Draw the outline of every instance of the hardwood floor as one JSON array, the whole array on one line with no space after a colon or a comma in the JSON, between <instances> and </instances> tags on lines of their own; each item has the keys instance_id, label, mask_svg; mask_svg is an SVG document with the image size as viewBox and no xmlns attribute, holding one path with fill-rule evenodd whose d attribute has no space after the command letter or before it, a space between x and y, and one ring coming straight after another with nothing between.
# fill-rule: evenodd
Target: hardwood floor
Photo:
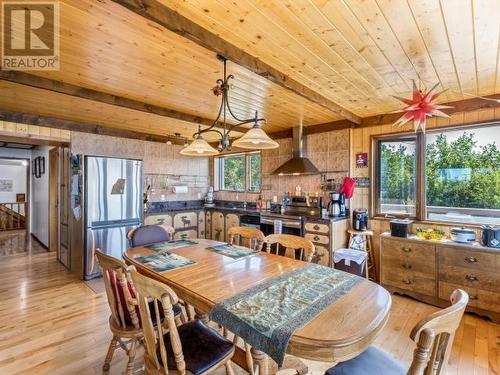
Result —
<instances>
[{"instance_id":1,"label":"hardwood floor","mask_svg":"<svg viewBox=\"0 0 500 375\"><path fill-rule=\"evenodd\" d=\"M0 254L13 254L0 257L0 374L10 374L79 375L102 374L101 368L111 336L108 327L109 312L105 294L93 292L103 290L95 285L88 286L68 272L57 261L54 253L48 253L39 249L28 240L21 238L15 239L11 238L7 244L0 235ZM500 326L472 315L467 314L463 319L455 340L448 375L500 375ZM394 296L390 321L376 341L376 345L407 363L412 359L413 346L407 335L418 320L437 309L404 297ZM122 351L116 351L109 375L122 374L125 368L126 358ZM142 374L142 349L136 362L136 374ZM318 364L310 363L310 374L321 374ZM20 249L15 249L14 242L20 244ZM17 233L22 237L25 233Z\"/></svg>"}]
</instances>

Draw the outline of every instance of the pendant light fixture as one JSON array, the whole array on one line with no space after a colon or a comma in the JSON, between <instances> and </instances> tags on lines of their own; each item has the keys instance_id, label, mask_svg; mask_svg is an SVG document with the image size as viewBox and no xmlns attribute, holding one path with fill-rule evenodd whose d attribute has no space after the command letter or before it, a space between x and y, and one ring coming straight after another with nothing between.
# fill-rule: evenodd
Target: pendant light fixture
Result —
<instances>
[{"instance_id":1,"label":"pendant light fixture","mask_svg":"<svg viewBox=\"0 0 500 375\"><path fill-rule=\"evenodd\" d=\"M180 151L181 155L196 156L213 156L224 150L231 150L231 144L229 136L231 131L238 126L246 124L253 123L253 127L240 138L233 142L234 146L247 149L268 149L280 147L278 143L270 138L262 129L262 125L266 120L258 117L257 110L254 117L249 119L240 119L233 113L229 105L228 94L230 87L229 80L234 78L233 74L227 75L226 70L227 59L223 56L217 54L217 58L223 62L223 79L218 79L216 86L212 88L213 94L222 98L217 117L209 127L205 129L198 128L198 132L193 135L194 140L191 144ZM218 150L214 148L203 138L203 133L214 132L220 135ZM233 125L228 124L226 121L228 114L238 122ZM222 130L214 128L217 123L222 123Z\"/></svg>"}]
</instances>

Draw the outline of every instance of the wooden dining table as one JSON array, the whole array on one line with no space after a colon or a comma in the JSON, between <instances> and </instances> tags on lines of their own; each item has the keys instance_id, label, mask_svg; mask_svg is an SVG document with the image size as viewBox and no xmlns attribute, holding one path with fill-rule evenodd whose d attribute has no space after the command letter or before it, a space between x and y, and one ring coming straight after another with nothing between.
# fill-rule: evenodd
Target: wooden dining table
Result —
<instances>
[{"instance_id":1,"label":"wooden dining table","mask_svg":"<svg viewBox=\"0 0 500 375\"><path fill-rule=\"evenodd\" d=\"M214 305L235 295L251 287L305 266L305 262L264 252L236 259L208 250L207 247L218 245L222 242L203 239L193 239L196 244L169 251L197 262L191 265L162 272L157 272L134 259L140 256L151 255L156 252L145 247L131 248L123 254L127 263L136 267L138 271L170 286L181 299L195 308L197 318L208 323L208 316ZM387 321L391 304L390 294L383 288L377 284L364 279L349 292L329 306L293 334L289 342L287 353L301 358L335 363L349 359L364 351L374 340ZM270 373L269 359L265 353L252 348L252 356L259 371L259 375L266 375ZM246 353L237 347L233 361L247 370Z\"/></svg>"}]
</instances>

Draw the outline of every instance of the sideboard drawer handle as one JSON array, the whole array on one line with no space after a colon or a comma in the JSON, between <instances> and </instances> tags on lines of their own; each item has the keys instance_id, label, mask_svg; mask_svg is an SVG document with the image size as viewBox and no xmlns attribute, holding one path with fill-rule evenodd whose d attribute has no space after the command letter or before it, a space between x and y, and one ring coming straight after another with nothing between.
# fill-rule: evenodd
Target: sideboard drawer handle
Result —
<instances>
[{"instance_id":1,"label":"sideboard drawer handle","mask_svg":"<svg viewBox=\"0 0 500 375\"><path fill-rule=\"evenodd\" d=\"M412 265L408 263L403 263L402 266L403 268L408 269L412 269Z\"/></svg>"},{"instance_id":2,"label":"sideboard drawer handle","mask_svg":"<svg viewBox=\"0 0 500 375\"><path fill-rule=\"evenodd\" d=\"M320 226L316 224L316 225L313 226L313 229L317 231L318 230L320 229Z\"/></svg>"},{"instance_id":3,"label":"sideboard drawer handle","mask_svg":"<svg viewBox=\"0 0 500 375\"><path fill-rule=\"evenodd\" d=\"M405 284L409 285L413 283L410 279L404 279L401 281Z\"/></svg>"},{"instance_id":4,"label":"sideboard drawer handle","mask_svg":"<svg viewBox=\"0 0 500 375\"><path fill-rule=\"evenodd\" d=\"M314 238L315 241L319 241L320 239L320 237L316 235Z\"/></svg>"},{"instance_id":5,"label":"sideboard drawer handle","mask_svg":"<svg viewBox=\"0 0 500 375\"><path fill-rule=\"evenodd\" d=\"M472 300L477 300L480 298L476 295L469 295L469 299Z\"/></svg>"},{"instance_id":6,"label":"sideboard drawer handle","mask_svg":"<svg viewBox=\"0 0 500 375\"><path fill-rule=\"evenodd\" d=\"M410 253L412 251L411 248L405 247L404 246L401 250L406 253Z\"/></svg>"},{"instance_id":7,"label":"sideboard drawer handle","mask_svg":"<svg viewBox=\"0 0 500 375\"><path fill-rule=\"evenodd\" d=\"M480 279L476 276L472 275L466 275L465 278L466 280L471 281L477 281Z\"/></svg>"},{"instance_id":8,"label":"sideboard drawer handle","mask_svg":"<svg viewBox=\"0 0 500 375\"><path fill-rule=\"evenodd\" d=\"M470 256L472 257L466 257L465 260L467 263L474 263L478 262L477 258Z\"/></svg>"}]
</instances>

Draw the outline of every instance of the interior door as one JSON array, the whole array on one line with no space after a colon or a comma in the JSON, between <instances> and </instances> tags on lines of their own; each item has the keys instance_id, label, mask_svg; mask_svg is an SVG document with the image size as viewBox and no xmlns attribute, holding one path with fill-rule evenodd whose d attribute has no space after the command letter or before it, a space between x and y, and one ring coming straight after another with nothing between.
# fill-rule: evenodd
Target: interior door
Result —
<instances>
[{"instance_id":1,"label":"interior door","mask_svg":"<svg viewBox=\"0 0 500 375\"><path fill-rule=\"evenodd\" d=\"M49 224L49 251L58 251L59 247L59 176L59 151L57 147L49 150L49 218L48 216Z\"/></svg>"},{"instance_id":2,"label":"interior door","mask_svg":"<svg viewBox=\"0 0 500 375\"><path fill-rule=\"evenodd\" d=\"M59 150L59 234L58 259L62 264L68 268L70 268L70 252L69 215L69 199L70 193L69 189L70 183L70 153L68 147L61 147Z\"/></svg>"}]
</instances>

